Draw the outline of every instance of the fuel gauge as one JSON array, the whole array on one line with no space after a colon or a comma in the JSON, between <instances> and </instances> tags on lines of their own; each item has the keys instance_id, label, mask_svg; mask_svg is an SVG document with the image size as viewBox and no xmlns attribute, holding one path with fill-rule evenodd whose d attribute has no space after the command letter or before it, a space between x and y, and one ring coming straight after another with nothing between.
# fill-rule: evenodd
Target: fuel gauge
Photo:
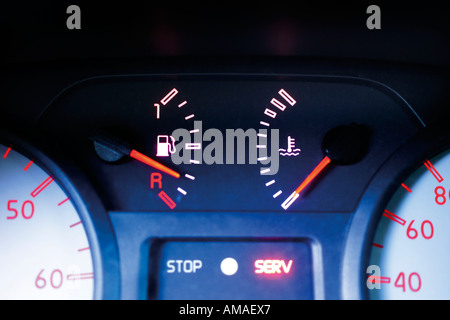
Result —
<instances>
[{"instance_id":1,"label":"fuel gauge","mask_svg":"<svg viewBox=\"0 0 450 320\"><path fill-rule=\"evenodd\" d=\"M95 151L99 158L108 163L115 163L125 158L145 166L150 169L148 188L156 192L159 199L165 206L171 210L175 209L182 198L187 196L188 193L186 185L195 180L195 176L180 169L172 160L172 155L178 152L183 154L188 157L188 164L197 164L200 162L195 159L195 154L191 156L191 151L197 150L201 149L201 143L191 142L191 138L200 130L196 129L189 130L181 128L175 129L171 135L167 134L161 134L152 127L161 127L165 133L174 126L158 126L159 123L165 123L161 120L169 111L172 115L184 107L188 104L187 100L175 102L179 91L174 87L157 103L152 104L155 108L154 112L149 120L152 124L151 129L146 135L152 137L156 147L148 154L136 149L132 145L133 143L119 138L109 132L99 129L95 129L89 137L93 143ZM196 115L192 113L184 117L185 122L192 122ZM181 138L173 135L178 131L182 131ZM178 138L180 138L180 143L176 145ZM162 187L170 184L171 187ZM176 149L178 148L184 149L181 151ZM193 123L194 128L197 122ZM184 182L183 186L180 182L180 181Z\"/></svg>"}]
</instances>

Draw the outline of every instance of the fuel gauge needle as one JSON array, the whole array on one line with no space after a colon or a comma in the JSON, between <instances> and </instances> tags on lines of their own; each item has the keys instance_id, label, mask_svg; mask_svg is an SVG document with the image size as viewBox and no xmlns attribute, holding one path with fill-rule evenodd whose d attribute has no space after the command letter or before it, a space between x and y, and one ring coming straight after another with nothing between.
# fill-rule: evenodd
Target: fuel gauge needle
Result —
<instances>
[{"instance_id":1,"label":"fuel gauge needle","mask_svg":"<svg viewBox=\"0 0 450 320\"><path fill-rule=\"evenodd\" d=\"M129 154L130 157L138 161L156 169L162 172L170 175L176 178L180 178L180 174L177 172L152 159L149 157L133 149L132 149Z\"/></svg>"},{"instance_id":2,"label":"fuel gauge needle","mask_svg":"<svg viewBox=\"0 0 450 320\"><path fill-rule=\"evenodd\" d=\"M282 204L282 208L286 210L287 209L299 198L300 194L318 175L331 163L331 159L327 156L325 156L320 162L306 178L295 190Z\"/></svg>"},{"instance_id":3,"label":"fuel gauge needle","mask_svg":"<svg viewBox=\"0 0 450 320\"><path fill-rule=\"evenodd\" d=\"M180 178L180 174L164 165L141 153L129 147L126 142L122 141L103 132L98 131L89 138L94 141L94 145L97 155L102 159L108 162L113 162L117 161L123 157L128 156L142 163L160 171L169 175L176 178Z\"/></svg>"}]
</instances>

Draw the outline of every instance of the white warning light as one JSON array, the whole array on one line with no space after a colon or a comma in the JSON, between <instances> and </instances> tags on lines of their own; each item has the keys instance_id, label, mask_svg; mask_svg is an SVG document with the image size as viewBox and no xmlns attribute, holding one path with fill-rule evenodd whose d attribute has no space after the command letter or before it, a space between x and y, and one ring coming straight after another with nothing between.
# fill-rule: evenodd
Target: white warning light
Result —
<instances>
[{"instance_id":1,"label":"white warning light","mask_svg":"<svg viewBox=\"0 0 450 320\"><path fill-rule=\"evenodd\" d=\"M238 268L238 264L236 260L234 258L228 257L223 260L220 265L221 270L225 275L230 276L234 275L237 272Z\"/></svg>"}]
</instances>

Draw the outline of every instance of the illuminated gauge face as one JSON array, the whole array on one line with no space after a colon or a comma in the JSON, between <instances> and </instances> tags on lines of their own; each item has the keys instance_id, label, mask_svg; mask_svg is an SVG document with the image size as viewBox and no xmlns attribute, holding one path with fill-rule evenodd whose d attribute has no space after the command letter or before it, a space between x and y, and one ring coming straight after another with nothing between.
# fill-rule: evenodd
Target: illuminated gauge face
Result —
<instances>
[{"instance_id":1,"label":"illuminated gauge face","mask_svg":"<svg viewBox=\"0 0 450 320\"><path fill-rule=\"evenodd\" d=\"M0 255L1 259L0 294L0 299L92 299L94 288L94 274L89 242L80 218L70 199L53 178L35 163L9 147L0 144L0 195L1 211L0 224Z\"/></svg>"},{"instance_id":2,"label":"illuminated gauge face","mask_svg":"<svg viewBox=\"0 0 450 320\"><path fill-rule=\"evenodd\" d=\"M361 166L355 167L366 154L370 143L371 129L366 123L373 127L377 126L370 119L352 114L352 122L344 123L337 117L330 116L326 124L322 121L323 117L317 110L306 103L297 101L299 92L291 90L280 89L268 103L269 107L265 108L263 116L264 120L259 123L262 128L258 134L259 139L257 147L260 150L258 160L261 164L260 173L267 191L283 211L294 211L308 207L318 210L318 204L311 206L312 201L318 201L322 207L322 199L324 194L335 194L337 189L322 189L325 184L320 185L317 181L325 178L327 181L346 181L345 166L351 170L364 170ZM271 158L275 152L279 161L276 166L267 167L269 143L269 129L271 133L270 141ZM272 126L281 126L282 130L272 130ZM348 186L341 183L337 188L342 189ZM337 178L332 179L326 179L331 174ZM337 166L342 166L338 170L332 169ZM316 189L315 196L310 192ZM336 198L344 199L336 194Z\"/></svg>"},{"instance_id":3,"label":"illuminated gauge face","mask_svg":"<svg viewBox=\"0 0 450 320\"><path fill-rule=\"evenodd\" d=\"M425 160L422 166L418 169L405 181L401 185L392 198L381 216L373 243L369 265L367 283L371 299L450 299L450 291L448 287L450 276L448 272L449 257L450 234L447 229L450 224L450 151L446 151L430 160Z\"/></svg>"},{"instance_id":4,"label":"illuminated gauge face","mask_svg":"<svg viewBox=\"0 0 450 320\"><path fill-rule=\"evenodd\" d=\"M79 101L74 96L74 104L57 109L49 122L70 116L58 113L73 110L68 114L78 117L72 121L81 124L77 129L77 133L66 129L71 125L62 126L55 129L60 137L64 136L65 143L74 138L86 141L91 140L93 148L86 151L86 155L94 149L97 157L95 165L102 168L92 174L97 175L101 185L120 196L110 197L115 206L137 210L168 211L179 210L190 203L191 193L197 174L192 171L201 161L201 141L198 137L202 126L198 116L195 102L191 102L182 90L171 86L160 89L146 85L140 89L141 97L131 96L114 99L113 103L117 103L116 109L109 103L91 106L83 100ZM94 85L89 96L111 97L111 92L121 92L120 87L110 86L98 88ZM144 208L137 209L138 202L143 204ZM105 123L105 113L109 114ZM77 111L70 109L74 105ZM123 99L128 102L123 106ZM86 123L85 118L92 119ZM91 162L89 168L93 167ZM136 193L137 188L140 192Z\"/></svg>"}]
</instances>

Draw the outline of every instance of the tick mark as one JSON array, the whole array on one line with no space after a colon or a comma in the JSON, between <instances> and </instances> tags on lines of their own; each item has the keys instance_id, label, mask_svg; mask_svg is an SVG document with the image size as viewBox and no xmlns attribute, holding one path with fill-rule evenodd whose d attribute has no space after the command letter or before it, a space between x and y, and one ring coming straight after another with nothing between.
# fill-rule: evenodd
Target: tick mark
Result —
<instances>
[{"instance_id":1,"label":"tick mark","mask_svg":"<svg viewBox=\"0 0 450 320\"><path fill-rule=\"evenodd\" d=\"M369 275L368 277L368 281L370 281L372 283L383 283L387 284L390 283L390 277L377 276L373 275Z\"/></svg>"},{"instance_id":2,"label":"tick mark","mask_svg":"<svg viewBox=\"0 0 450 320\"><path fill-rule=\"evenodd\" d=\"M430 161L431 160L425 160L424 163L425 167L430 171L439 183L441 183L444 179L442 177Z\"/></svg>"},{"instance_id":3,"label":"tick mark","mask_svg":"<svg viewBox=\"0 0 450 320\"><path fill-rule=\"evenodd\" d=\"M52 177L50 176L42 182L32 193L31 191L31 195L33 198L37 196L38 195L54 181Z\"/></svg>"},{"instance_id":4,"label":"tick mark","mask_svg":"<svg viewBox=\"0 0 450 320\"><path fill-rule=\"evenodd\" d=\"M280 190L274 194L273 197L273 198L277 198L278 196L282 194L282 191Z\"/></svg>"},{"instance_id":5,"label":"tick mark","mask_svg":"<svg viewBox=\"0 0 450 320\"><path fill-rule=\"evenodd\" d=\"M164 105L166 105L171 99L177 95L178 91L178 90L174 88L174 89L171 90L160 102Z\"/></svg>"},{"instance_id":6,"label":"tick mark","mask_svg":"<svg viewBox=\"0 0 450 320\"><path fill-rule=\"evenodd\" d=\"M3 156L4 159L6 159L9 154L11 150L11 147L9 147L6 151Z\"/></svg>"},{"instance_id":7,"label":"tick mark","mask_svg":"<svg viewBox=\"0 0 450 320\"><path fill-rule=\"evenodd\" d=\"M176 203L163 191L161 191L158 195L163 201L170 209L174 209L176 207Z\"/></svg>"},{"instance_id":8,"label":"tick mark","mask_svg":"<svg viewBox=\"0 0 450 320\"><path fill-rule=\"evenodd\" d=\"M384 210L383 215L384 216L392 220L393 221L398 223L402 225L402 226L405 225L406 221L393 213L387 210Z\"/></svg>"},{"instance_id":9,"label":"tick mark","mask_svg":"<svg viewBox=\"0 0 450 320\"><path fill-rule=\"evenodd\" d=\"M412 190L407 186L403 183L401 183L401 186L410 193L412 193Z\"/></svg>"},{"instance_id":10,"label":"tick mark","mask_svg":"<svg viewBox=\"0 0 450 320\"><path fill-rule=\"evenodd\" d=\"M77 222L69 226L71 228L72 228L76 226L81 224L83 222L80 221L78 222Z\"/></svg>"},{"instance_id":11,"label":"tick mark","mask_svg":"<svg viewBox=\"0 0 450 320\"><path fill-rule=\"evenodd\" d=\"M297 100L295 100L283 89L281 89L278 93L283 97L285 101L289 103L291 106L295 105L296 101Z\"/></svg>"},{"instance_id":12,"label":"tick mark","mask_svg":"<svg viewBox=\"0 0 450 320\"><path fill-rule=\"evenodd\" d=\"M94 279L94 274L92 271L91 273L87 273L71 274L67 275L67 280L72 281L81 280Z\"/></svg>"},{"instance_id":13,"label":"tick mark","mask_svg":"<svg viewBox=\"0 0 450 320\"><path fill-rule=\"evenodd\" d=\"M24 171L26 171L30 168L33 163L33 160L32 160L25 166Z\"/></svg>"},{"instance_id":14,"label":"tick mark","mask_svg":"<svg viewBox=\"0 0 450 320\"><path fill-rule=\"evenodd\" d=\"M59 206L63 205L65 203L70 199L68 198L64 199L66 200L61 201L58 205Z\"/></svg>"}]
</instances>

